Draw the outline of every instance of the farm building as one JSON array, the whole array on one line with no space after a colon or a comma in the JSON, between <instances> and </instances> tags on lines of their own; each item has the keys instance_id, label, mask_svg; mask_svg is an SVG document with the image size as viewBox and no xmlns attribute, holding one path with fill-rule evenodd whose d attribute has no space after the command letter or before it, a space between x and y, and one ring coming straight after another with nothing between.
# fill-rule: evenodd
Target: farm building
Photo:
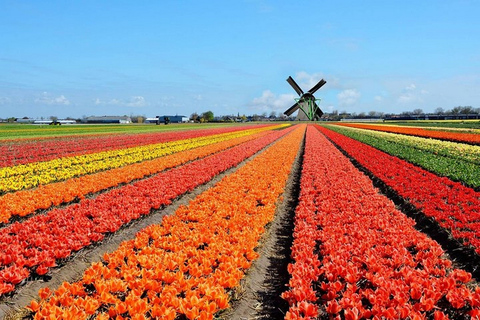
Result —
<instances>
[{"instance_id":1,"label":"farm building","mask_svg":"<svg viewBox=\"0 0 480 320\"><path fill-rule=\"evenodd\" d=\"M172 116L166 115L162 116L158 116L154 118L146 118L145 123L157 123L157 121L160 123L165 123L165 119L168 118L171 124L172 123L185 123L189 121L189 118L185 116L179 115Z\"/></svg>"},{"instance_id":2,"label":"farm building","mask_svg":"<svg viewBox=\"0 0 480 320\"><path fill-rule=\"evenodd\" d=\"M86 118L81 122L90 123L114 123L127 124L132 122L131 118L127 116L91 116Z\"/></svg>"},{"instance_id":3,"label":"farm building","mask_svg":"<svg viewBox=\"0 0 480 320\"><path fill-rule=\"evenodd\" d=\"M43 119L37 119L24 118L20 119L16 119L16 123L36 124L54 125L69 124L75 124L76 122L75 120L67 119L56 119L58 120L50 119L45 120Z\"/></svg>"}]
</instances>

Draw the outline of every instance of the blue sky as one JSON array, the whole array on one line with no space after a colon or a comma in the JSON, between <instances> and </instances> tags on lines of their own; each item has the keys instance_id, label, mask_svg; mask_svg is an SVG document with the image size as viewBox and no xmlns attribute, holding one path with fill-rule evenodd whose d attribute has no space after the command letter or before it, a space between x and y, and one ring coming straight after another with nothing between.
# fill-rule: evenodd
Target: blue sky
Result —
<instances>
[{"instance_id":1,"label":"blue sky","mask_svg":"<svg viewBox=\"0 0 480 320\"><path fill-rule=\"evenodd\" d=\"M294 103L297 95L285 80L291 75L306 92L323 77L328 83L315 94L321 99L320 106L326 112L334 110L360 113L372 111L395 113L417 109L430 113L440 107L447 110L457 106L480 106L480 1L381 0L375 1L264 1L258 0L230 1L16 1L0 0L0 117L79 117L93 115L155 115L200 113L210 110L216 115L278 113L284 111Z\"/></svg>"}]
</instances>

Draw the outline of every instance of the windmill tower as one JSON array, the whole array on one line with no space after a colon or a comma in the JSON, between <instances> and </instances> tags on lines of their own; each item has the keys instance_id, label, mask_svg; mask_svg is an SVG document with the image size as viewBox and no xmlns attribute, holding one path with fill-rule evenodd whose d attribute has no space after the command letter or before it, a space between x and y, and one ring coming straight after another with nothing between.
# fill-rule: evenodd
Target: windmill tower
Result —
<instances>
[{"instance_id":1,"label":"windmill tower","mask_svg":"<svg viewBox=\"0 0 480 320\"><path fill-rule=\"evenodd\" d=\"M298 85L290 75L287 79L287 82L290 84L300 97L295 99L296 103L291 107L284 112L285 115L289 116L295 112L296 110L300 109L297 116L296 120L308 120L312 121L319 120L323 114L322 110L318 106L316 102L321 100L315 98L313 94L327 82L323 78L313 87L308 91L304 93L302 89Z\"/></svg>"}]
</instances>

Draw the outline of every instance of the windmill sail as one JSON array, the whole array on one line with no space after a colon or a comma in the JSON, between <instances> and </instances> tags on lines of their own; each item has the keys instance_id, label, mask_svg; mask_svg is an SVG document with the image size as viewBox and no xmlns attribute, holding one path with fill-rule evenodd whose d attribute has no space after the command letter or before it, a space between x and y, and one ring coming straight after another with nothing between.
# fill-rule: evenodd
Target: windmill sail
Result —
<instances>
[{"instance_id":1,"label":"windmill sail","mask_svg":"<svg viewBox=\"0 0 480 320\"><path fill-rule=\"evenodd\" d=\"M326 84L326 80L322 79L308 91L305 94L303 91L290 75L287 79L287 81L292 87L300 97L295 104L284 112L285 115L289 116L298 110L296 120L319 120L323 114L323 112L318 106L316 102L317 100L313 95L316 91Z\"/></svg>"}]
</instances>

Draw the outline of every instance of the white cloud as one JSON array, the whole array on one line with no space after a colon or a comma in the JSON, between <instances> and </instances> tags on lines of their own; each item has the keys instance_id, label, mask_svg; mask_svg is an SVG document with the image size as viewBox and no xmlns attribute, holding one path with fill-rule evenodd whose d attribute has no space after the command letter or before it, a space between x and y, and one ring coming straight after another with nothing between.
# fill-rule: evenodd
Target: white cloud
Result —
<instances>
[{"instance_id":1,"label":"white cloud","mask_svg":"<svg viewBox=\"0 0 480 320\"><path fill-rule=\"evenodd\" d=\"M355 89L346 89L339 93L337 96L339 103L340 106L343 106L355 104L359 99L362 95Z\"/></svg>"},{"instance_id":2,"label":"white cloud","mask_svg":"<svg viewBox=\"0 0 480 320\"><path fill-rule=\"evenodd\" d=\"M40 104L57 105L70 105L70 101L63 95L56 97L53 96L47 92L43 92L41 96L35 99L35 102Z\"/></svg>"},{"instance_id":3,"label":"white cloud","mask_svg":"<svg viewBox=\"0 0 480 320\"><path fill-rule=\"evenodd\" d=\"M148 104L143 96L132 96L128 100L114 99L116 98L107 101L96 98L94 102L96 106L97 105L112 105L117 106L136 107L140 107L147 106Z\"/></svg>"},{"instance_id":4,"label":"white cloud","mask_svg":"<svg viewBox=\"0 0 480 320\"><path fill-rule=\"evenodd\" d=\"M398 99L398 102L403 103L408 103L416 100L416 96L412 93L404 93L400 95Z\"/></svg>"},{"instance_id":5,"label":"white cloud","mask_svg":"<svg viewBox=\"0 0 480 320\"><path fill-rule=\"evenodd\" d=\"M297 83L304 91L308 91L322 79L326 80L328 82L319 90L328 89L345 89L345 87L340 84L340 80L338 78L331 75L326 75L322 73L316 73L310 74L304 71L301 71L292 76Z\"/></svg>"},{"instance_id":6,"label":"white cloud","mask_svg":"<svg viewBox=\"0 0 480 320\"><path fill-rule=\"evenodd\" d=\"M423 98L422 95L428 94L428 91L423 89L419 90L417 90L417 86L416 85L412 83L404 88L398 98L398 102L403 104L414 103L418 103L423 102Z\"/></svg>"},{"instance_id":7,"label":"white cloud","mask_svg":"<svg viewBox=\"0 0 480 320\"><path fill-rule=\"evenodd\" d=\"M331 46L335 48L337 48L344 49L348 51L357 51L360 47L362 40L358 38L334 38L328 40L327 43Z\"/></svg>"},{"instance_id":8,"label":"white cloud","mask_svg":"<svg viewBox=\"0 0 480 320\"><path fill-rule=\"evenodd\" d=\"M142 96L133 96L127 101L126 106L133 107L142 107L146 105L146 102L144 97Z\"/></svg>"},{"instance_id":9,"label":"white cloud","mask_svg":"<svg viewBox=\"0 0 480 320\"><path fill-rule=\"evenodd\" d=\"M11 101L11 99L7 97L0 97L0 105L4 105L10 103Z\"/></svg>"},{"instance_id":10,"label":"white cloud","mask_svg":"<svg viewBox=\"0 0 480 320\"><path fill-rule=\"evenodd\" d=\"M374 97L374 100L378 102L379 102L383 101L383 97L382 96L378 96L378 95Z\"/></svg>"},{"instance_id":11,"label":"white cloud","mask_svg":"<svg viewBox=\"0 0 480 320\"><path fill-rule=\"evenodd\" d=\"M270 111L284 111L291 107L295 102L296 95L292 94L283 94L277 95L269 90L264 90L261 97L254 98L251 104L252 108L259 109L265 112Z\"/></svg>"}]
</instances>

